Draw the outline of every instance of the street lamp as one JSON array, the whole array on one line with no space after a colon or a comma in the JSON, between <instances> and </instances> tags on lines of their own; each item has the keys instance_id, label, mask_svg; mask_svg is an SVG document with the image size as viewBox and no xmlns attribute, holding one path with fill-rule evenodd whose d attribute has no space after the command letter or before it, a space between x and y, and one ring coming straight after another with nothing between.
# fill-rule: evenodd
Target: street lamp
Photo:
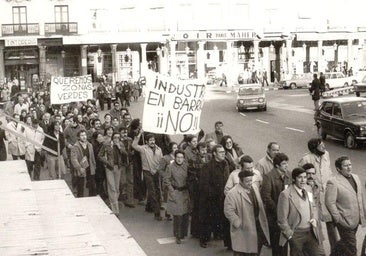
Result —
<instances>
[{"instance_id":1,"label":"street lamp","mask_svg":"<svg viewBox=\"0 0 366 256\"><path fill-rule=\"evenodd\" d=\"M62 49L61 54L62 59L66 58L65 57L66 52L63 50Z\"/></svg>"},{"instance_id":2,"label":"street lamp","mask_svg":"<svg viewBox=\"0 0 366 256\"><path fill-rule=\"evenodd\" d=\"M101 63L102 57L102 49L101 51L100 46L97 51L97 57L98 55L97 59L98 57L98 62Z\"/></svg>"},{"instance_id":3,"label":"street lamp","mask_svg":"<svg viewBox=\"0 0 366 256\"><path fill-rule=\"evenodd\" d=\"M185 48L185 52L188 56L190 49L188 46L188 44Z\"/></svg>"},{"instance_id":4,"label":"street lamp","mask_svg":"<svg viewBox=\"0 0 366 256\"><path fill-rule=\"evenodd\" d=\"M216 52L218 50L218 46L217 48L216 43L213 48Z\"/></svg>"},{"instance_id":5,"label":"street lamp","mask_svg":"<svg viewBox=\"0 0 366 256\"><path fill-rule=\"evenodd\" d=\"M273 46L272 41L269 47L270 48L270 52L273 52L274 50L274 44Z\"/></svg>"},{"instance_id":6,"label":"street lamp","mask_svg":"<svg viewBox=\"0 0 366 256\"><path fill-rule=\"evenodd\" d=\"M156 49L157 56L160 56L161 52L161 48L158 46Z\"/></svg>"}]
</instances>

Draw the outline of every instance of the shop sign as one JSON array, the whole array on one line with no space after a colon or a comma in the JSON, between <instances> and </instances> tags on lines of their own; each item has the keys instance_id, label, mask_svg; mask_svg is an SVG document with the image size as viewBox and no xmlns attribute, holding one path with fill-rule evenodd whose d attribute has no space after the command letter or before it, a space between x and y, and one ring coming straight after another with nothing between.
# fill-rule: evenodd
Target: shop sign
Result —
<instances>
[{"instance_id":1,"label":"shop sign","mask_svg":"<svg viewBox=\"0 0 366 256\"><path fill-rule=\"evenodd\" d=\"M231 31L193 31L181 32L174 34L171 40L241 40L245 39L250 40L254 40L256 36L256 32L249 30L235 30Z\"/></svg>"},{"instance_id":2,"label":"shop sign","mask_svg":"<svg viewBox=\"0 0 366 256\"><path fill-rule=\"evenodd\" d=\"M32 46L37 45L37 38L15 38L13 39L5 39L5 47L23 46Z\"/></svg>"}]
</instances>

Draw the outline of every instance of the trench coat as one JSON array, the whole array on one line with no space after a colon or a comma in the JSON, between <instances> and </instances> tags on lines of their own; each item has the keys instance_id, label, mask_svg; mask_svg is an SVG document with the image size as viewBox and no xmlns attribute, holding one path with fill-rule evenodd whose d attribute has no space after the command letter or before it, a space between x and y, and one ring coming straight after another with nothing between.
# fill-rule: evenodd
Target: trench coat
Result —
<instances>
[{"instance_id":1,"label":"trench coat","mask_svg":"<svg viewBox=\"0 0 366 256\"><path fill-rule=\"evenodd\" d=\"M328 151L325 151L324 155L318 156L312 153L307 153L299 162L300 167L307 163L310 163L314 165L316 172L316 177L319 187L319 214L320 220L325 222L329 222L333 220L328 210L325 205L325 192L328 181L334 174L331 169L330 163L330 159Z\"/></svg>"},{"instance_id":2,"label":"trench coat","mask_svg":"<svg viewBox=\"0 0 366 256\"><path fill-rule=\"evenodd\" d=\"M17 156L25 155L25 150L26 152L25 145L25 141L19 137L14 134L7 131L5 131L7 142L8 140L8 150L9 154ZM24 134L25 129L24 128L19 122L17 126L16 127L16 123L12 121L13 122L9 122L6 126L7 128L24 136L25 136L25 132Z\"/></svg>"},{"instance_id":3,"label":"trench coat","mask_svg":"<svg viewBox=\"0 0 366 256\"><path fill-rule=\"evenodd\" d=\"M224 202L224 212L226 217L231 223L230 230L233 250L238 252L253 253L258 253L258 245L256 223L252 203L249 196L241 184L237 184L234 188L229 191ZM269 244L270 242L268 223L263 204L259 191L256 185L252 185L253 189L257 198L259 210L259 221L264 234Z\"/></svg>"},{"instance_id":4,"label":"trench coat","mask_svg":"<svg viewBox=\"0 0 366 256\"><path fill-rule=\"evenodd\" d=\"M186 214L189 210L189 194L187 184L187 174L188 176L187 166L185 162L181 165L178 165L175 161L168 166L166 174L163 180L165 185L168 189L167 208L167 212L172 215L176 215L177 216Z\"/></svg>"}]
</instances>

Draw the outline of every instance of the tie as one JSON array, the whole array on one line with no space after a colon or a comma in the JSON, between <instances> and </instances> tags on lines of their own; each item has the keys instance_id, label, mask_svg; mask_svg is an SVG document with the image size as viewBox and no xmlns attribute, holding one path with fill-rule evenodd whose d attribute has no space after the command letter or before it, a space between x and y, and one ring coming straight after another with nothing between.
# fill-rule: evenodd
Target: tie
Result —
<instances>
[{"instance_id":1,"label":"tie","mask_svg":"<svg viewBox=\"0 0 366 256\"><path fill-rule=\"evenodd\" d=\"M305 201L306 199L306 193L305 189L302 189L302 197Z\"/></svg>"}]
</instances>

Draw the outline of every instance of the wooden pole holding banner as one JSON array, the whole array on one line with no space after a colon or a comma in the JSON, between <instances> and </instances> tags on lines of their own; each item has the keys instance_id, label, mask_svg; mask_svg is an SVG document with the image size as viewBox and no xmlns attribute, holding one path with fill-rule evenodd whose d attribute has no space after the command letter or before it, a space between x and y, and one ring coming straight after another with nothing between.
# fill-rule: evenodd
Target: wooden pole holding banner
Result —
<instances>
[{"instance_id":1,"label":"wooden pole holding banner","mask_svg":"<svg viewBox=\"0 0 366 256\"><path fill-rule=\"evenodd\" d=\"M60 146L60 142L61 141L57 140L57 145L58 161L58 176L60 180L61 178L61 157Z\"/></svg>"}]
</instances>

